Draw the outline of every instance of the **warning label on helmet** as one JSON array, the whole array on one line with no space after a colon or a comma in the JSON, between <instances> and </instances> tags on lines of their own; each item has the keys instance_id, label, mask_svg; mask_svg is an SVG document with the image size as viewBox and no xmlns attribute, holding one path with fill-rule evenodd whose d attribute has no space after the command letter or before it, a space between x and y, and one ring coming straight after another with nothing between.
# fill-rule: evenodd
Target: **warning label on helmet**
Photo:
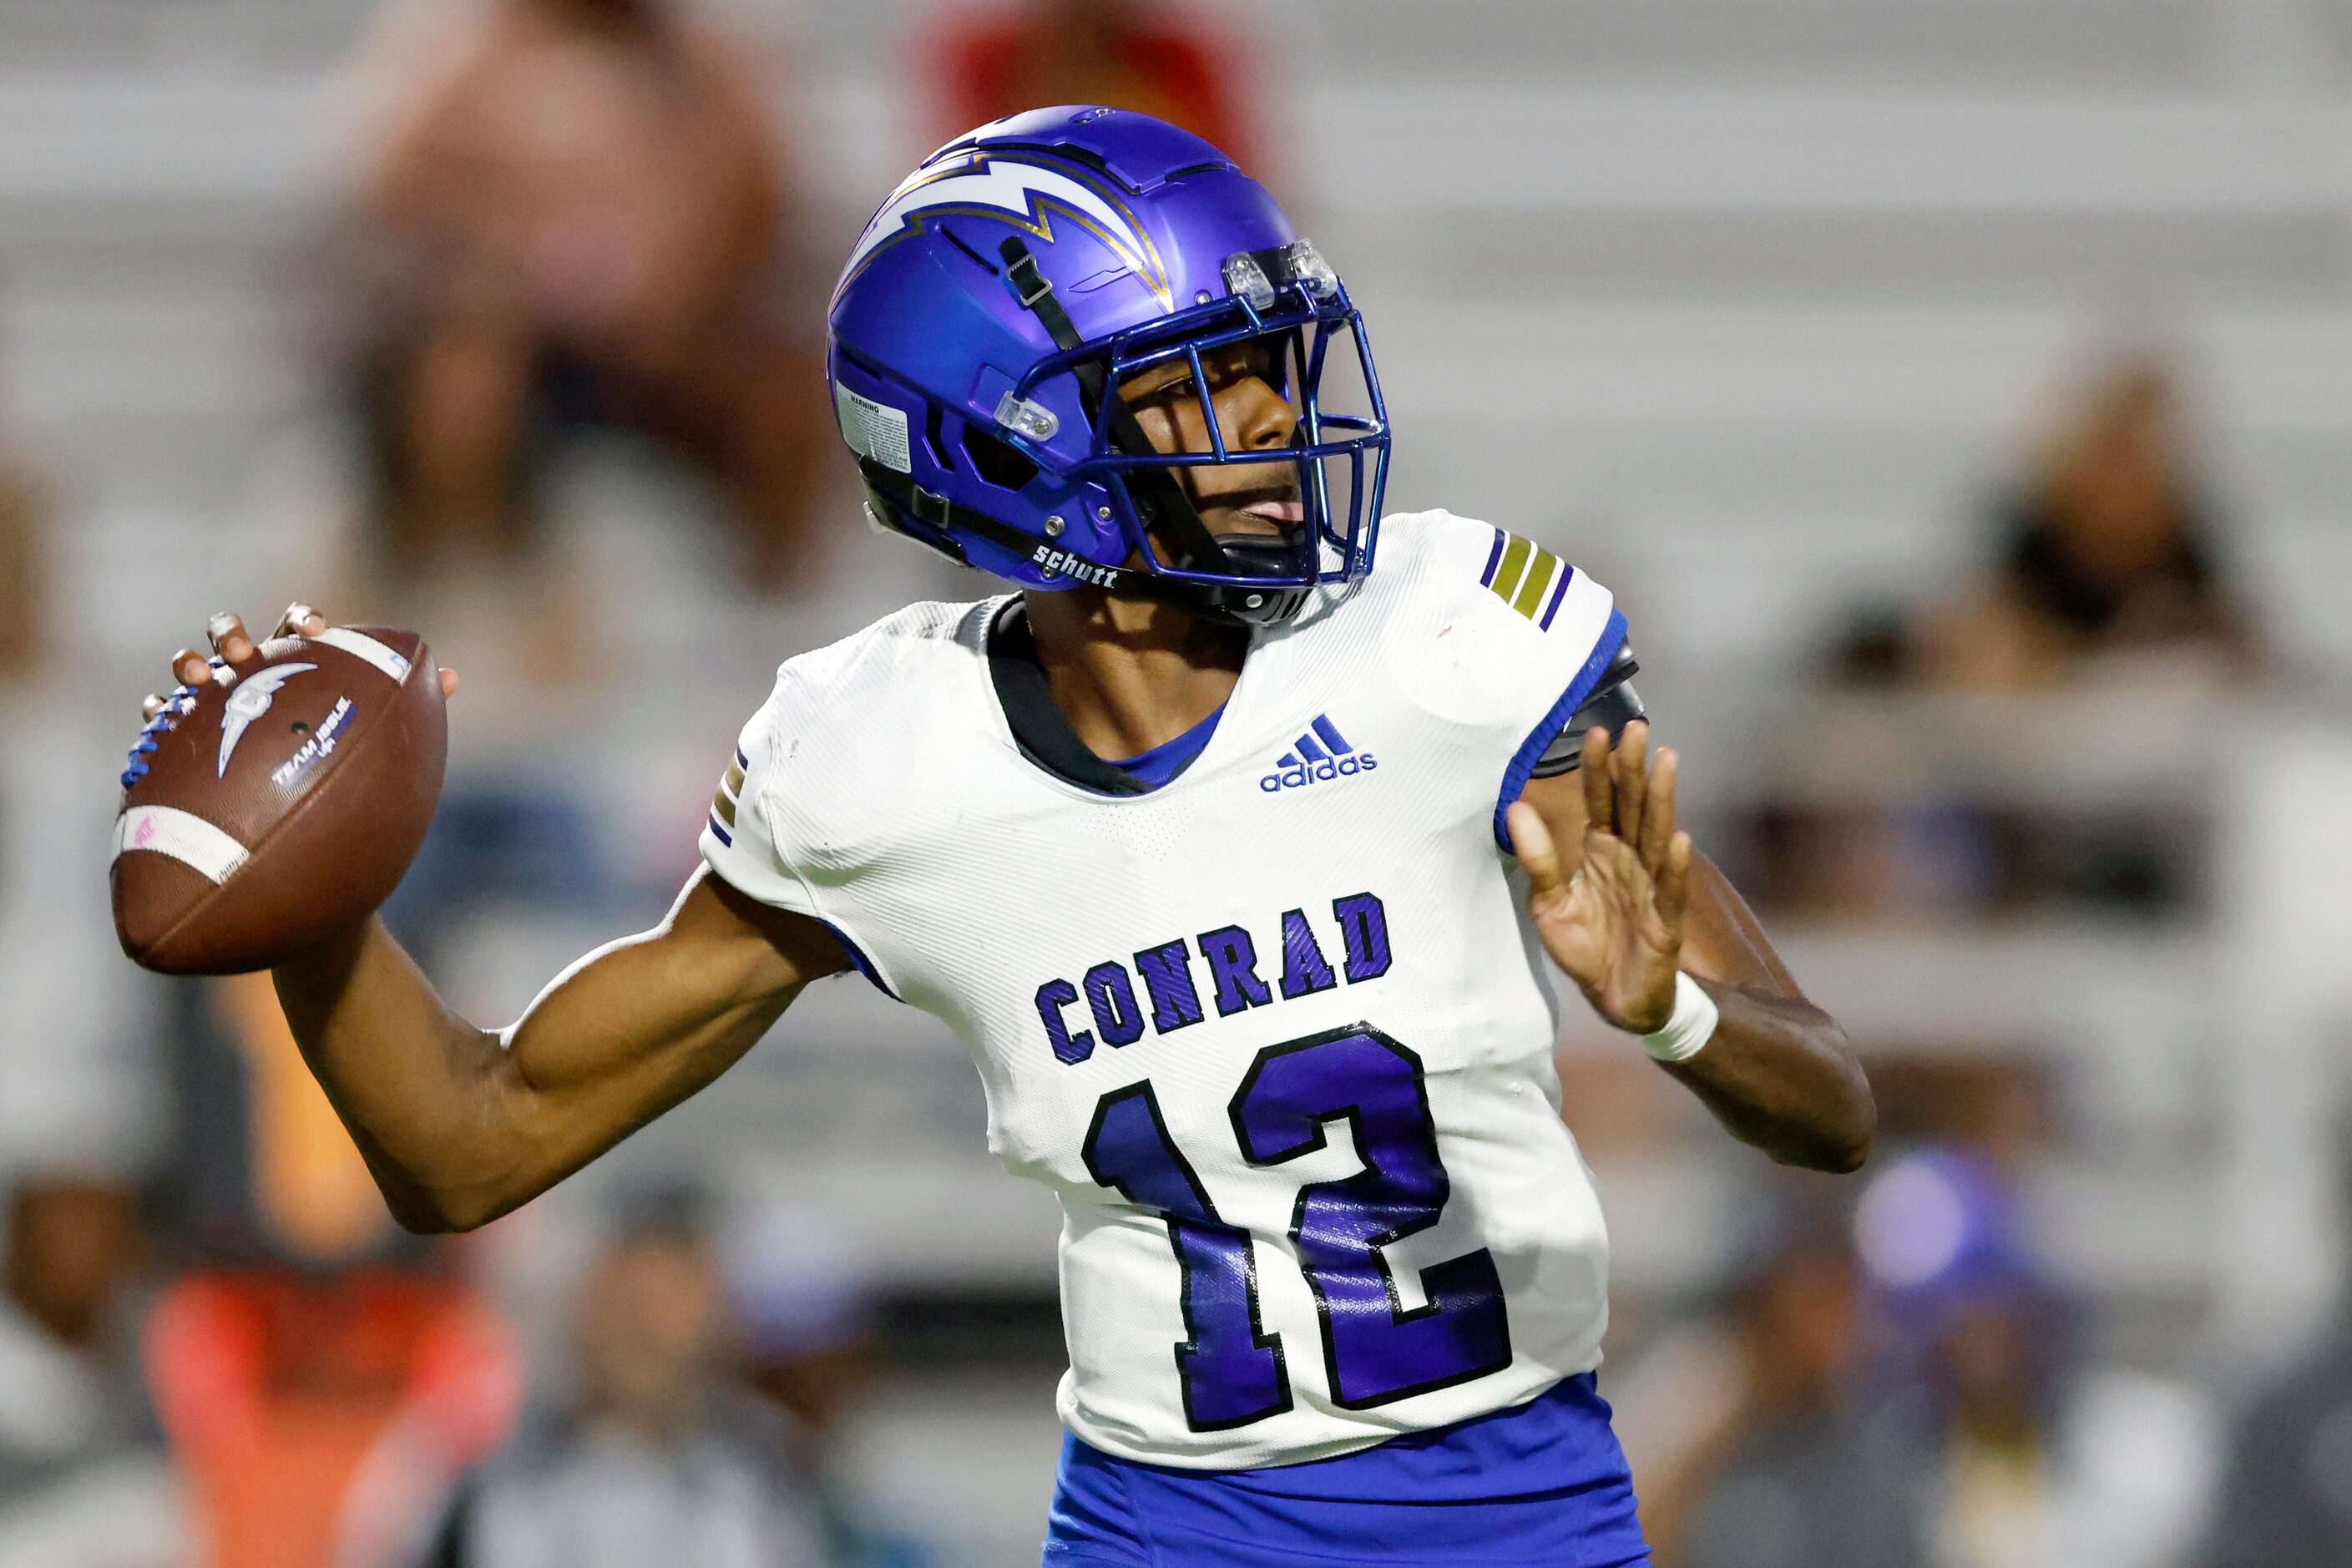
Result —
<instances>
[{"instance_id":1,"label":"warning label on helmet","mask_svg":"<svg viewBox=\"0 0 2352 1568\"><path fill-rule=\"evenodd\" d=\"M845 386L835 385L838 417L844 438L854 451L899 473L911 473L908 434L909 419L906 413L861 395Z\"/></svg>"}]
</instances>

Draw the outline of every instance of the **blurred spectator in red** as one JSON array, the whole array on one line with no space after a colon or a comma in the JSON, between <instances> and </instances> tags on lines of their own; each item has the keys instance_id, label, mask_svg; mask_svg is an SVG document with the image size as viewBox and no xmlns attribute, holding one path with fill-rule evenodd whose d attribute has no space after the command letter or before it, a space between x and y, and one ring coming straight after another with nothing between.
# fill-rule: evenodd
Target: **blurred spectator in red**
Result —
<instances>
[{"instance_id":1,"label":"blurred spectator in red","mask_svg":"<svg viewBox=\"0 0 2352 1568\"><path fill-rule=\"evenodd\" d=\"M228 1191L189 1194L207 1256L161 1295L145 1329L148 1381L172 1450L188 1482L205 1568L382 1568L411 1560L453 1478L504 1437L520 1397L519 1361L502 1320L456 1271L451 1248L428 1249L394 1229L356 1150L301 1061L266 975L241 976L182 992L194 1006L173 1056L184 1058L182 1163Z\"/></svg>"},{"instance_id":2,"label":"blurred spectator in red","mask_svg":"<svg viewBox=\"0 0 2352 1568\"><path fill-rule=\"evenodd\" d=\"M1845 1228L1833 1213L1794 1215L1734 1284L1727 1305L1736 1373L1711 1421L1699 1423L1676 1454L1662 1454L1642 1483L1643 1524L1662 1568L1916 1568L1927 1561L1917 1477L1865 1419L1856 1396L1861 1369L1860 1282Z\"/></svg>"},{"instance_id":3,"label":"blurred spectator in red","mask_svg":"<svg viewBox=\"0 0 2352 1568\"><path fill-rule=\"evenodd\" d=\"M791 1440L779 1416L724 1372L733 1338L728 1299L698 1194L670 1189L636 1195L588 1268L578 1297L570 1395L528 1420L518 1440L460 1483L427 1562L438 1568L809 1568L837 1561L826 1549L814 1500L790 1466Z\"/></svg>"},{"instance_id":4,"label":"blurred spectator in red","mask_svg":"<svg viewBox=\"0 0 2352 1568\"><path fill-rule=\"evenodd\" d=\"M470 562L520 555L530 543L536 468L549 436L580 424L618 424L664 439L713 473L728 489L749 581L763 590L782 587L807 564L811 445L821 379L799 321L791 243L799 222L777 122L750 45L669 0L431 0L385 29L362 63L362 100L370 104L356 215L373 299L363 399L372 434L382 549L396 570L464 570Z\"/></svg>"},{"instance_id":5,"label":"blurred spectator in red","mask_svg":"<svg viewBox=\"0 0 2352 1568\"><path fill-rule=\"evenodd\" d=\"M2258 641L2223 576L2213 542L2214 531L2173 373L2158 359L2142 355L2113 363L2095 376L2044 442L2034 473L1994 514L1998 556L1990 573L1905 624L1895 616L1858 631L1841 659L1849 677L1972 689L2020 689L2051 686L2148 655L2196 655L2225 673L2248 673L2260 664Z\"/></svg>"},{"instance_id":6,"label":"blurred spectator in red","mask_svg":"<svg viewBox=\"0 0 2352 1568\"><path fill-rule=\"evenodd\" d=\"M1097 104L1145 112L1174 123L1212 142L1244 167L1258 168L1256 141L1237 49L1203 16L1157 0L1019 0L1012 5L950 12L929 29L937 40L940 132L943 138L1029 109L1063 104Z\"/></svg>"},{"instance_id":7,"label":"blurred spectator in red","mask_svg":"<svg viewBox=\"0 0 2352 1568\"><path fill-rule=\"evenodd\" d=\"M130 1288L145 1258L135 1188L110 1176L28 1174L14 1183L6 1207L5 1299L0 1301L0 1562L45 1564L47 1568L134 1568L180 1563L185 1556L186 1521L136 1369L134 1316Z\"/></svg>"}]
</instances>

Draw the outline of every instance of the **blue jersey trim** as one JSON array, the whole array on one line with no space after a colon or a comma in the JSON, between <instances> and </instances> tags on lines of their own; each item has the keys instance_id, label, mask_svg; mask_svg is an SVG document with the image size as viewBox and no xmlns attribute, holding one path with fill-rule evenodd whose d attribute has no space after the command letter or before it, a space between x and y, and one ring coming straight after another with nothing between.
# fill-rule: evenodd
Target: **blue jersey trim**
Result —
<instances>
[{"instance_id":1,"label":"blue jersey trim","mask_svg":"<svg viewBox=\"0 0 2352 1568\"><path fill-rule=\"evenodd\" d=\"M899 1000L862 949L840 928L829 921L819 920L819 923L834 935L854 967L884 995L895 1001Z\"/></svg>"},{"instance_id":2,"label":"blue jersey trim","mask_svg":"<svg viewBox=\"0 0 2352 1568\"><path fill-rule=\"evenodd\" d=\"M1538 629L1548 632L1563 600L1568 588L1576 574L1573 566L1563 563L1557 584L1552 593L1540 621Z\"/></svg>"},{"instance_id":3,"label":"blue jersey trim","mask_svg":"<svg viewBox=\"0 0 2352 1568\"><path fill-rule=\"evenodd\" d=\"M1152 791L1166 785L1196 758L1213 737L1225 707L1221 704L1214 711L1183 733L1131 759L1109 761L1108 765L1135 777Z\"/></svg>"},{"instance_id":4,"label":"blue jersey trim","mask_svg":"<svg viewBox=\"0 0 2352 1568\"><path fill-rule=\"evenodd\" d=\"M1506 815L1509 805L1519 799L1539 759L1584 703L1627 637L1628 626L1622 611L1613 610L1589 658L1564 692L1517 750L1506 771L1493 819L1493 830L1498 847L1509 854L1511 847Z\"/></svg>"}]
</instances>

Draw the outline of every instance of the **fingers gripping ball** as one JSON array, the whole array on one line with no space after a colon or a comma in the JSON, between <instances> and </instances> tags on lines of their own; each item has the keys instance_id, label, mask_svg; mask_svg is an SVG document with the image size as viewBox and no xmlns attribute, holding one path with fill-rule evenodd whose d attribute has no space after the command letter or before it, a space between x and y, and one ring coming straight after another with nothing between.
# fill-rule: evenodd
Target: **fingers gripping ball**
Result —
<instances>
[{"instance_id":1,"label":"fingers gripping ball","mask_svg":"<svg viewBox=\"0 0 2352 1568\"><path fill-rule=\"evenodd\" d=\"M125 952L143 967L173 973L228 973L261 969L367 917L392 893L421 844L437 805L447 747L443 688L428 649L417 634L374 627L340 627L261 641L252 657L235 666L214 659L209 679L177 689L156 709L131 754L115 831L110 880L117 932Z\"/></svg>"}]
</instances>

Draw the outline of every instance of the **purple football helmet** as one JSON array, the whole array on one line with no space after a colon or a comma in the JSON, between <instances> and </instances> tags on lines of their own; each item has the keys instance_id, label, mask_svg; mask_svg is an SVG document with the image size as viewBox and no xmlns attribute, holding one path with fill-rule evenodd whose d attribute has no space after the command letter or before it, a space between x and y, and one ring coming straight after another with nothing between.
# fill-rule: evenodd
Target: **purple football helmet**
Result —
<instances>
[{"instance_id":1,"label":"purple football helmet","mask_svg":"<svg viewBox=\"0 0 2352 1568\"><path fill-rule=\"evenodd\" d=\"M831 305L828 375L843 435L857 456L875 522L1014 582L1051 590L1086 583L1259 626L1294 616L1318 585L1352 585L1372 567L1390 435L1362 321L1338 278L1264 189L1208 142L1144 114L1099 107L1042 109L989 124L936 152L882 204L854 247ZM1298 519L1276 536L1211 533L1175 467L1295 468ZM1263 350L1255 369L1298 414L1287 448L1233 448L1209 406L1203 354L1244 342ZM1186 360L1212 451L1170 455L1153 450L1120 393L1122 379L1171 360Z\"/></svg>"}]
</instances>

